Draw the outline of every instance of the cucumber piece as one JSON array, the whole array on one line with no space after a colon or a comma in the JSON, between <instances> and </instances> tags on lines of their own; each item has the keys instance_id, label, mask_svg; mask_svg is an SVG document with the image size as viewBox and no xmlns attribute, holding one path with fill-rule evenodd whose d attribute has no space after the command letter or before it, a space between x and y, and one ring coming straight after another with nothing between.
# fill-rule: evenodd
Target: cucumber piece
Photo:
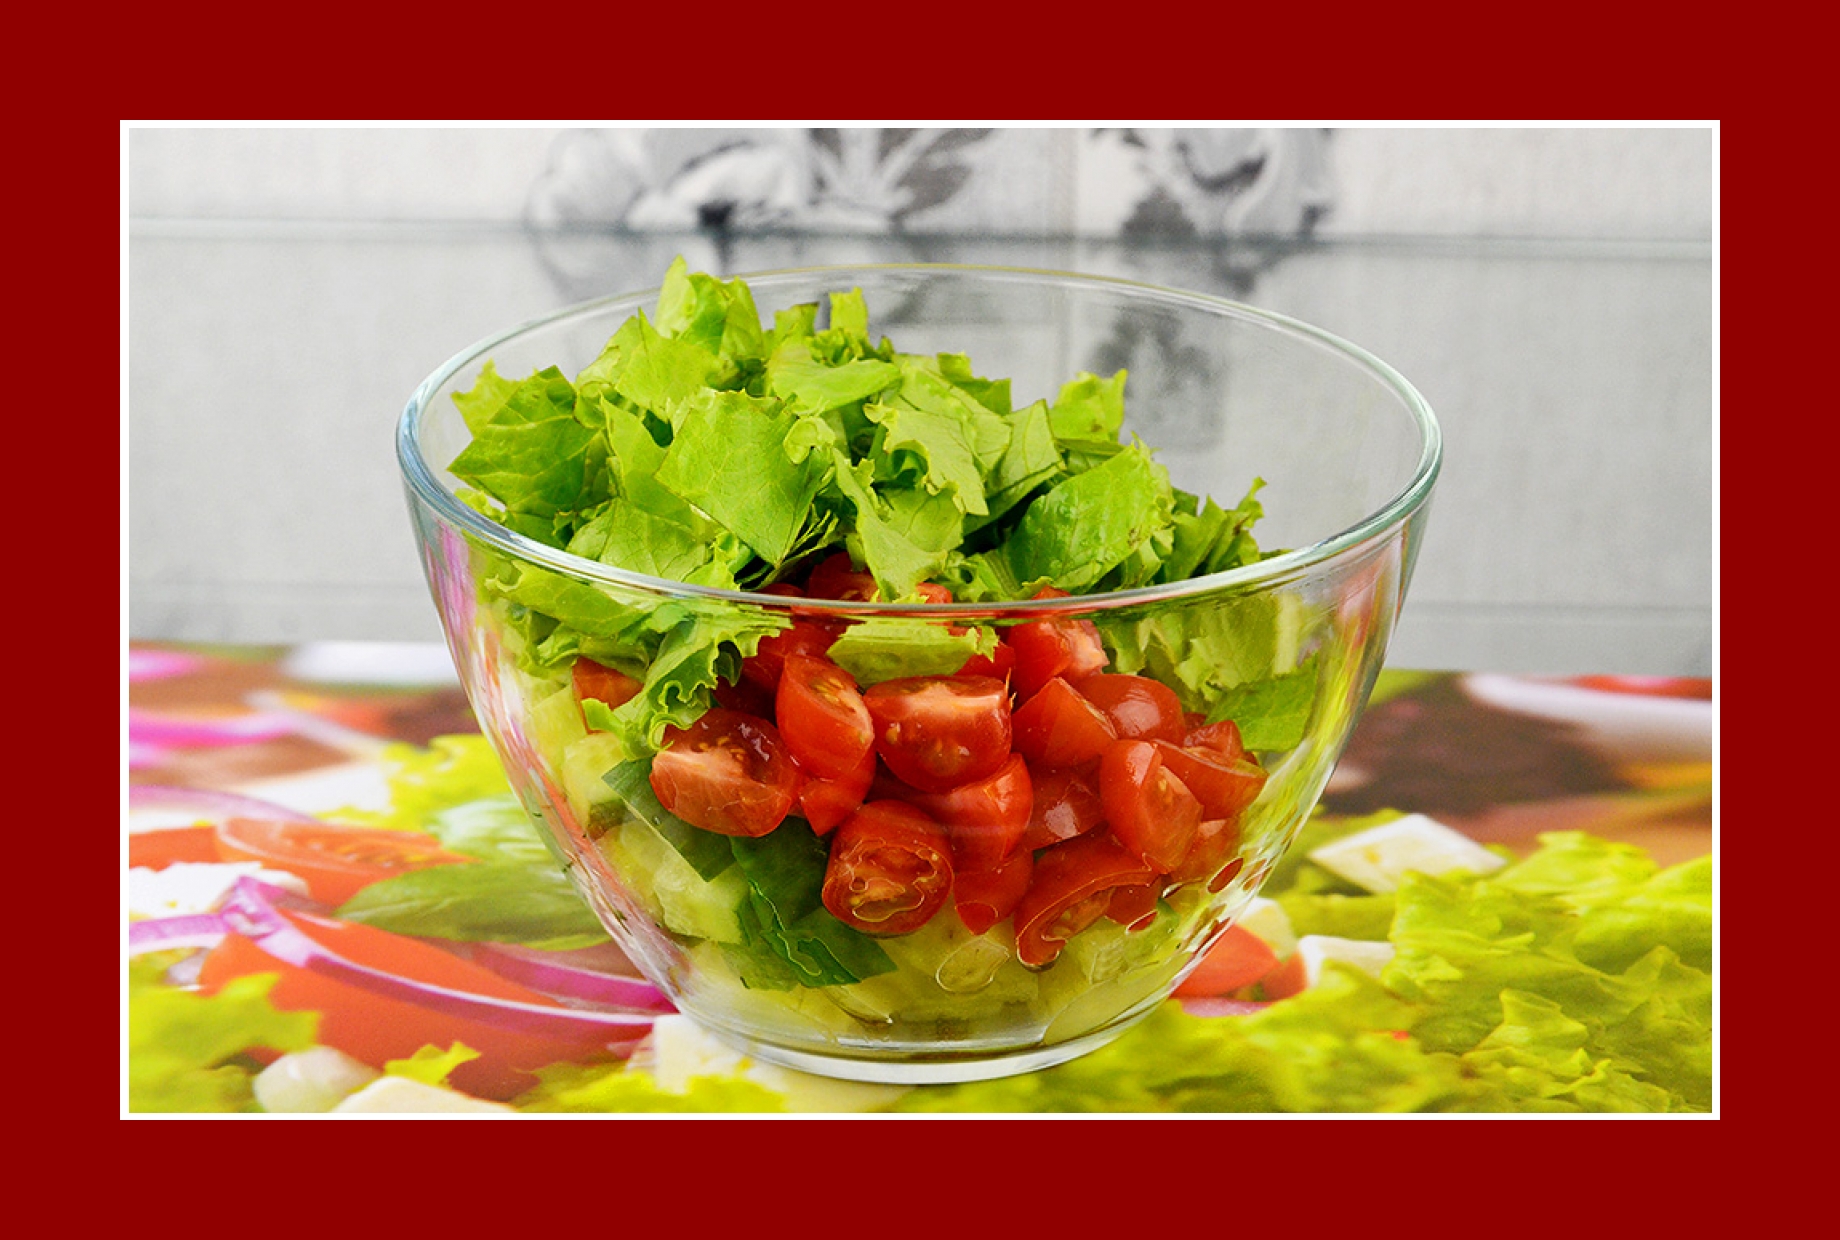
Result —
<instances>
[{"instance_id":1,"label":"cucumber piece","mask_svg":"<svg viewBox=\"0 0 1840 1240\"><path fill-rule=\"evenodd\" d=\"M653 917L666 929L683 937L738 945L744 938L737 911L748 898L748 882L738 868L731 868L711 879L705 879L656 831L642 821L630 819L606 831L597 844L613 868L642 899Z\"/></svg>"}]
</instances>

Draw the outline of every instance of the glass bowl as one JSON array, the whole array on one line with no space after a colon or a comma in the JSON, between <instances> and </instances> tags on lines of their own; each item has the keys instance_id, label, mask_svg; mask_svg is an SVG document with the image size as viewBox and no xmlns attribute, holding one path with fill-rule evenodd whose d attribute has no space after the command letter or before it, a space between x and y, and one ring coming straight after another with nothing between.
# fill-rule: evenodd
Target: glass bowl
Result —
<instances>
[{"instance_id":1,"label":"glass bowl","mask_svg":"<svg viewBox=\"0 0 1840 1240\"><path fill-rule=\"evenodd\" d=\"M1077 556L1056 565L1065 586L1012 601L955 602L974 593L873 602L846 588L728 589L650 576L562 550L542 509L504 521L448 468L472 441L480 392L545 371L566 416L573 378L586 393L610 340L637 313L659 317L660 289L577 305L470 346L421 383L401 418L397 447L419 551L449 647L478 719L532 820L611 936L682 1012L716 1038L757 1059L841 1078L912 1084L980 1079L1039 1069L1100 1047L1162 1002L1248 904L1314 808L1379 672L1413 568L1441 458L1440 430L1425 400L1383 361L1312 326L1219 298L1107 278L1018 269L914 265L787 270L742 276L765 325L802 306L807 330L824 330L838 294L860 289L871 338L909 354L969 360L934 368L1013 421L1059 408L1064 385L1127 375L1120 443L1140 437L1177 490L1232 509L1256 494L1256 554L1220 571L1095 593L1123 572ZM873 741L842 739L795 712L826 696L814 667L843 665L872 713ZM781 484L750 445L730 443L707 507ZM608 468L606 440L587 435L580 459L524 462L581 479ZM635 737L627 707L638 696L675 722ZM829 545L807 556L842 582L856 565ZM623 484L639 490L673 477L654 461ZM1142 529L1111 530L1115 540L1142 555ZM575 424L597 427L603 406L583 400ZM695 781L722 769L747 773L741 785ZM593 545L644 532L615 522ZM1181 556L1166 534L1155 555Z\"/></svg>"}]
</instances>

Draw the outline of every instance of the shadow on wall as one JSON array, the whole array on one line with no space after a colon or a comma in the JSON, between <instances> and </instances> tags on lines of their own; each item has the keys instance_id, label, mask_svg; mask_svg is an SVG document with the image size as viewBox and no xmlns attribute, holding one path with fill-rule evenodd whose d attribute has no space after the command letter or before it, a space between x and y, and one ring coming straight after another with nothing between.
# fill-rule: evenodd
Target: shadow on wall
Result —
<instances>
[{"instance_id":1,"label":"shadow on wall","mask_svg":"<svg viewBox=\"0 0 1840 1240\"><path fill-rule=\"evenodd\" d=\"M625 128L570 130L556 138L546 171L531 188L525 219L547 269L570 301L604 292L617 270L584 239L596 233L698 233L707 239L706 252L685 257L700 269L726 273L737 237L882 237L922 262L938 239L975 237L1222 238L1215 275L1230 294L1243 297L1274 256L1269 248L1224 245L1233 238L1304 239L1332 206L1328 129L785 129Z\"/></svg>"},{"instance_id":2,"label":"shadow on wall","mask_svg":"<svg viewBox=\"0 0 1840 1240\"><path fill-rule=\"evenodd\" d=\"M1135 242L1132 277L1250 300L1257 281L1332 208L1327 129L773 129L623 128L569 131L556 138L547 168L530 190L525 223L545 269L569 303L628 288L634 277L633 238L658 237L658 252L644 256L645 272L661 272L680 251L693 268L723 275L736 272L738 252L752 269L767 241L776 265L805 265L805 244L840 238L873 238L877 262L966 261L967 243L998 238ZM1132 319L1095 342L1085 370L1166 376L1166 382L1218 383L1208 357L1174 329ZM1176 448L1199 448L1191 428L1139 424L1136 429ZM1168 403L1138 380L1136 408L1155 411ZM883 324L898 324L918 306L878 306ZM1219 239L1207 249L1209 269L1195 270L1195 239Z\"/></svg>"}]
</instances>

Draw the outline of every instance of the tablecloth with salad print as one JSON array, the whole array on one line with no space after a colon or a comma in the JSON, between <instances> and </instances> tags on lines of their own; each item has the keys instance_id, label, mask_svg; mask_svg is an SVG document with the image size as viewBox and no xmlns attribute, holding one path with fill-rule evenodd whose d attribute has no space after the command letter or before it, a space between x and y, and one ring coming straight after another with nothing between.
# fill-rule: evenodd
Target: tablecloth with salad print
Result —
<instances>
[{"instance_id":1,"label":"tablecloth with salad print","mask_svg":"<svg viewBox=\"0 0 1840 1240\"><path fill-rule=\"evenodd\" d=\"M1713 1115L1714 700L1708 679L1386 671L1316 812L1248 918L1160 1008L1108 1046L1064 1065L995 1081L909 1088L833 1081L745 1059L703 1036L642 978L579 900L513 802L439 644L327 643L255 647L130 643L124 822L124 1114L390 1112L510 1117L562 1113L1223 1113L1628 1112ZM1337 842L1409 819L1423 868L1404 879L1338 864ZM517 1019L533 1003L565 1013L552 1021ZM343 829L335 852L316 837Z\"/></svg>"}]
</instances>

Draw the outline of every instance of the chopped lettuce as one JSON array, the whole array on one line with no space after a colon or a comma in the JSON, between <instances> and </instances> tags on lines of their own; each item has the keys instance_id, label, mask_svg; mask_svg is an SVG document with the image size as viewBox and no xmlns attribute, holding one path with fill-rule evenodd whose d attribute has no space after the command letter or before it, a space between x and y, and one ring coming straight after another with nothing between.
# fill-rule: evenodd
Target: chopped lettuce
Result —
<instances>
[{"instance_id":1,"label":"chopped lettuce","mask_svg":"<svg viewBox=\"0 0 1840 1240\"><path fill-rule=\"evenodd\" d=\"M1250 530L1262 512L1254 490L1229 509L1174 487L1148 447L1124 436L1126 373L1075 375L1055 395L1016 407L1008 380L981 377L966 354L909 354L869 335L869 309L859 289L838 290L826 302L778 309L766 331L746 284L691 271L680 256L668 270L653 314L635 313L573 379L550 366L517 380L486 366L473 388L454 397L474 438L451 464L472 506L523 534L571 553L647 576L722 588L760 589L840 549L873 577L884 600L913 601L922 582L945 584L967 604L1029 598L1044 587L1091 594L1173 582L1256 562L1263 556ZM481 606L519 636L518 658L539 677L584 653L643 673L644 693L593 726L616 733L635 758L656 750L666 727L687 725L779 621L726 607L704 613L570 580L537 567L500 560L483 576ZM1218 718L1229 709L1265 716L1252 735L1272 750L1294 744L1309 716L1316 672L1299 664L1287 615L1240 608L1154 615L1106 631L1122 669L1169 677L1190 708ZM937 631L916 623L853 636L839 654L870 680L897 666L953 670Z\"/></svg>"},{"instance_id":2,"label":"chopped lettuce","mask_svg":"<svg viewBox=\"0 0 1840 1240\"><path fill-rule=\"evenodd\" d=\"M1409 875L1398 891L1380 896L1361 894L1307 859L1316 845L1394 815L1356 819L1317 817L1308 824L1263 891L1286 907L1298 932L1389 938L1397 952L1378 980L1333 964L1317 986L1248 1016L1192 1017L1171 1001L1106 1047L1069 1063L1017 1078L914 1090L894 1107L898 1111L1517 1112L1704 1113L1712 1108L1711 858L1704 856L1663 869L1639 849L1572 831L1544 834L1535 853L1488 874Z\"/></svg>"}]
</instances>

